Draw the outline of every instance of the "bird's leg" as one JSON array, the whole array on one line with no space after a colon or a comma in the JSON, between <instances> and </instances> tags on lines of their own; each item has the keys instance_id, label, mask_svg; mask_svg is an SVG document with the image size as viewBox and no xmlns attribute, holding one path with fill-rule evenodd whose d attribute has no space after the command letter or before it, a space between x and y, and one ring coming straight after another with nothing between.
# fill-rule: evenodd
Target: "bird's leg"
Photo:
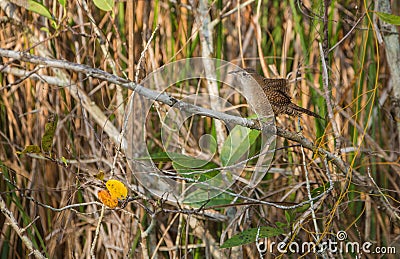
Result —
<instances>
[{"instance_id":1,"label":"bird's leg","mask_svg":"<svg viewBox=\"0 0 400 259\"><path fill-rule=\"evenodd\" d=\"M301 116L298 116L298 127L299 131L298 129L297 133L301 133L303 129L301 125Z\"/></svg>"}]
</instances>

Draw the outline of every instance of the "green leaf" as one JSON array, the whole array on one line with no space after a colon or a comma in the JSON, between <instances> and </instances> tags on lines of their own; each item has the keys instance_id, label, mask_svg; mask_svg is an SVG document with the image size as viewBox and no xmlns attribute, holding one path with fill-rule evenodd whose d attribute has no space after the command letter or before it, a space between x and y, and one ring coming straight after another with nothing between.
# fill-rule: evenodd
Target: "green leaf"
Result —
<instances>
[{"instance_id":1,"label":"green leaf","mask_svg":"<svg viewBox=\"0 0 400 259\"><path fill-rule=\"evenodd\" d=\"M244 231L240 233L225 241L221 248L229 248L233 247L247 244L255 242L257 237L258 228L253 228ZM282 229L270 227L261 227L259 233L258 238L267 238L277 236L284 233Z\"/></svg>"},{"instance_id":2,"label":"green leaf","mask_svg":"<svg viewBox=\"0 0 400 259\"><path fill-rule=\"evenodd\" d=\"M289 212L287 211L285 211L285 215L287 223L290 224L291 222L291 216Z\"/></svg>"},{"instance_id":3,"label":"green leaf","mask_svg":"<svg viewBox=\"0 0 400 259\"><path fill-rule=\"evenodd\" d=\"M288 227L288 224L287 223L279 222L275 222L275 225L280 229L284 229Z\"/></svg>"},{"instance_id":4,"label":"green leaf","mask_svg":"<svg viewBox=\"0 0 400 259\"><path fill-rule=\"evenodd\" d=\"M241 126L235 126L224 143L222 148L221 155L221 162L223 166L228 166L233 164L239 162L242 156L249 152L249 149L255 141L259 135L261 131L249 129Z\"/></svg>"},{"instance_id":5,"label":"green leaf","mask_svg":"<svg viewBox=\"0 0 400 259\"><path fill-rule=\"evenodd\" d=\"M105 174L104 171L100 170L99 171L96 175L93 176L96 178L101 181L105 180L104 179Z\"/></svg>"},{"instance_id":6,"label":"green leaf","mask_svg":"<svg viewBox=\"0 0 400 259\"><path fill-rule=\"evenodd\" d=\"M311 194L313 198L321 194L327 190L328 188L329 190L330 183L328 182L323 185L324 186L318 187L316 188L311 191Z\"/></svg>"},{"instance_id":7,"label":"green leaf","mask_svg":"<svg viewBox=\"0 0 400 259\"><path fill-rule=\"evenodd\" d=\"M50 32L49 28L45 27L41 27L40 30L46 32L46 33L50 33Z\"/></svg>"},{"instance_id":8,"label":"green leaf","mask_svg":"<svg viewBox=\"0 0 400 259\"><path fill-rule=\"evenodd\" d=\"M47 7L42 4L32 0L28 0L28 7L27 9L31 11L39 14L51 20L54 20L54 18L53 16Z\"/></svg>"},{"instance_id":9,"label":"green leaf","mask_svg":"<svg viewBox=\"0 0 400 259\"><path fill-rule=\"evenodd\" d=\"M189 204L193 208L199 208L205 204L205 202L207 206L214 206L231 204L234 198L234 197L228 194L224 193L222 193L210 199L209 194L207 191L201 189L197 189L197 190L189 194L183 201L184 204ZM197 202L200 201L202 202Z\"/></svg>"},{"instance_id":10,"label":"green leaf","mask_svg":"<svg viewBox=\"0 0 400 259\"><path fill-rule=\"evenodd\" d=\"M155 163L162 162L171 162L174 169L180 174L187 178L193 179L202 182L208 180L212 178L220 172L216 170L209 171L205 173L202 171L211 169L219 167L214 163L209 161L188 156L179 153L169 152L158 152L160 153L151 154L150 157L141 157L136 159L141 160L151 160Z\"/></svg>"},{"instance_id":11,"label":"green leaf","mask_svg":"<svg viewBox=\"0 0 400 259\"><path fill-rule=\"evenodd\" d=\"M168 154L171 160L176 164L182 166L180 167L193 168L201 168L207 164L208 162L207 160L197 159L199 158L192 157L177 153L174 153L168 152Z\"/></svg>"},{"instance_id":12,"label":"green leaf","mask_svg":"<svg viewBox=\"0 0 400 259\"><path fill-rule=\"evenodd\" d=\"M112 11L113 7L115 3L114 0L95 0L93 1L96 6L97 7L102 10L105 11Z\"/></svg>"},{"instance_id":13,"label":"green leaf","mask_svg":"<svg viewBox=\"0 0 400 259\"><path fill-rule=\"evenodd\" d=\"M68 166L68 162L66 158L63 156L62 155L61 160L64 164L66 166Z\"/></svg>"},{"instance_id":14,"label":"green leaf","mask_svg":"<svg viewBox=\"0 0 400 259\"><path fill-rule=\"evenodd\" d=\"M45 125L45 131L41 141L42 151L45 153L49 153L51 150L54 135L57 127L58 120L58 116L57 114L53 114L51 115L50 115L46 124Z\"/></svg>"},{"instance_id":15,"label":"green leaf","mask_svg":"<svg viewBox=\"0 0 400 259\"><path fill-rule=\"evenodd\" d=\"M160 153L156 153L149 155L151 156L147 156L136 158L138 160L151 160L156 163L159 162L167 162L171 161L171 158L169 157L167 152L158 152Z\"/></svg>"},{"instance_id":16,"label":"green leaf","mask_svg":"<svg viewBox=\"0 0 400 259\"><path fill-rule=\"evenodd\" d=\"M173 162L181 167L190 168L201 168L210 162L206 161L208 160L204 160L193 157L187 156L179 153L169 152L162 152L158 153L152 154L151 155L150 157L144 157L138 158L136 159L143 160L153 160L153 162L168 162L172 161Z\"/></svg>"},{"instance_id":17,"label":"green leaf","mask_svg":"<svg viewBox=\"0 0 400 259\"><path fill-rule=\"evenodd\" d=\"M58 1L65 9L66 5L66 0L58 0Z\"/></svg>"},{"instance_id":18,"label":"green leaf","mask_svg":"<svg viewBox=\"0 0 400 259\"><path fill-rule=\"evenodd\" d=\"M217 170L208 171L210 169L216 168L218 167L215 163L211 162L209 162L199 168L194 169L183 166L177 162L173 161L172 164L175 170L181 175L182 175L187 178L193 179L200 182L203 182L213 178L215 176L220 172ZM207 170L207 172L204 172L204 170ZM193 164L194 164L198 162L194 162ZM205 160L200 160L203 161Z\"/></svg>"},{"instance_id":19,"label":"green leaf","mask_svg":"<svg viewBox=\"0 0 400 259\"><path fill-rule=\"evenodd\" d=\"M387 23L395 25L400 25L400 16L395 15L387 13L380 12L376 12L376 13L380 18L381 19Z\"/></svg>"},{"instance_id":20,"label":"green leaf","mask_svg":"<svg viewBox=\"0 0 400 259\"><path fill-rule=\"evenodd\" d=\"M41 151L40 147L36 145L29 145L25 147L23 151L19 152L15 152L19 155L29 153L40 153Z\"/></svg>"}]
</instances>

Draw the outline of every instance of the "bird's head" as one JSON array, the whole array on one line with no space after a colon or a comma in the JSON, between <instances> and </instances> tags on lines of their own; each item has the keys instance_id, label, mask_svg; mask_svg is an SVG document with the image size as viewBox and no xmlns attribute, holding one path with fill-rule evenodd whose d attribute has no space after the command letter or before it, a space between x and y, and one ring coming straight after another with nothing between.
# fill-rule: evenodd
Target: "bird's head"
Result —
<instances>
[{"instance_id":1,"label":"bird's head","mask_svg":"<svg viewBox=\"0 0 400 259\"><path fill-rule=\"evenodd\" d=\"M255 69L251 68L244 68L242 69L231 71L227 74L232 74L236 75L245 76L251 75L252 76L257 75L257 73Z\"/></svg>"},{"instance_id":2,"label":"bird's head","mask_svg":"<svg viewBox=\"0 0 400 259\"><path fill-rule=\"evenodd\" d=\"M229 72L228 74L231 74L236 75L243 79L248 80L251 78L255 79L261 86L264 78L259 74L258 74L256 70L252 68L243 68L245 69L241 69Z\"/></svg>"}]
</instances>

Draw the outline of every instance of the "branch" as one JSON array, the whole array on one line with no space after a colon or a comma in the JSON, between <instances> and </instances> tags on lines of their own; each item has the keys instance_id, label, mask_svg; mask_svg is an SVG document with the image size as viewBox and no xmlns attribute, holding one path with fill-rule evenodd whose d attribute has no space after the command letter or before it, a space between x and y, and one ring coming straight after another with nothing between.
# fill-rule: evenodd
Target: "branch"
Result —
<instances>
[{"instance_id":1,"label":"branch","mask_svg":"<svg viewBox=\"0 0 400 259\"><path fill-rule=\"evenodd\" d=\"M200 28L199 33L201 45L202 55L204 57L211 58L213 51L213 35L210 24L211 19L208 13L207 0L200 0L198 10L196 13L196 20L198 21ZM221 105L218 98L219 94L218 85L216 81L212 80L208 80L205 82L211 99L211 108L214 110L221 110ZM214 124L216 133L218 150L221 151L225 140L225 128L221 121L217 120ZM206 76L208 78L216 78L215 73L216 69L213 62L209 62L209 59L203 59Z\"/></svg>"},{"instance_id":2,"label":"branch","mask_svg":"<svg viewBox=\"0 0 400 259\"><path fill-rule=\"evenodd\" d=\"M380 19L381 30L386 31L383 35L385 46L385 51L387 63L390 73L390 80L389 84L392 88L391 97L393 120L396 124L397 130L397 134L400 134L400 53L399 34L397 33L397 29L395 25L386 23ZM379 11L387 13L392 13L392 12L389 0L381 0L377 1L378 8L379 6ZM398 140L398 147L398 151L400 148L400 140Z\"/></svg>"},{"instance_id":3,"label":"branch","mask_svg":"<svg viewBox=\"0 0 400 259\"><path fill-rule=\"evenodd\" d=\"M192 114L202 115L223 121L226 123L231 123L252 129L261 130L261 126L259 121L244 118L205 108L181 101L169 96L165 93L161 93L144 87L139 84L136 84L128 80L106 72L102 70L84 65L66 61L46 58L41 57L22 52L7 50L0 48L0 56L11 58L46 67L58 68L65 69L85 74L89 76L103 80L111 83L118 84L128 89L136 91L136 93L152 100L159 101L167 105ZM300 134L288 131L277 126L275 134L303 145L307 149L311 150L316 153L321 154L337 166L340 171L345 174L348 172L348 168L344 161L330 152L322 148L317 146L311 141ZM29 72L13 68L11 69L5 66L0 66L0 72L4 71L10 73L15 73L19 76ZM45 77L41 76L42 81L52 77ZM57 83L56 80L48 80L52 83ZM39 79L36 75L33 79ZM65 83L61 86L65 87Z\"/></svg>"},{"instance_id":4,"label":"branch","mask_svg":"<svg viewBox=\"0 0 400 259\"><path fill-rule=\"evenodd\" d=\"M11 51L0 48L0 56L9 58L47 67L65 69L72 71L83 73L89 76L112 83L117 84L125 88L136 91L136 93L152 100L159 101L165 104L192 114L202 115L224 121L226 123L230 123L252 129L261 130L263 126L268 125L261 125L259 121L239 117L208 109L181 101L169 96L165 93L160 93L156 91L149 89L125 79L96 68L91 67L66 61L40 57L24 52ZM322 157L333 163L342 173L346 175L350 172L349 167L340 157L322 148L300 134L288 131L280 127L276 127L276 135L301 144L305 148L312 151L317 155ZM372 185L370 180L365 176L361 175L355 171L351 170L353 182L362 190L371 194L378 194L370 196L379 204L388 211L389 215L394 215L395 213L392 207L380 197L379 190L371 189ZM0 65L0 72L5 72L21 76L23 76L31 72ZM59 83L48 76L33 76L32 78L38 80L44 80L48 79L56 85L66 87L64 82ZM395 225L400 225L400 221L395 221ZM114 138L115 144L118 145L118 141Z\"/></svg>"},{"instance_id":5,"label":"branch","mask_svg":"<svg viewBox=\"0 0 400 259\"><path fill-rule=\"evenodd\" d=\"M329 78L327 66L326 61L327 57L325 57L325 53L329 52L328 51L324 51L322 46L320 42L319 45L320 53L321 57L322 69L322 79L324 91L325 98L327 106L328 113L328 117L332 126L333 132L336 142L336 146L337 152L340 152L341 146L341 138L339 130L336 122L334 117L333 108L332 104L330 91L328 86L329 84Z\"/></svg>"},{"instance_id":6,"label":"branch","mask_svg":"<svg viewBox=\"0 0 400 259\"><path fill-rule=\"evenodd\" d=\"M16 232L21 239L24 244L33 255L37 258L45 258L41 253L41 252L34 248L32 241L27 237L29 236L24 235L24 229L22 229L18 226L18 222L17 221L13 215L8 209L6 206L5 202L1 196L0 194L0 210L1 212L6 218L9 222L12 227Z\"/></svg>"}]
</instances>

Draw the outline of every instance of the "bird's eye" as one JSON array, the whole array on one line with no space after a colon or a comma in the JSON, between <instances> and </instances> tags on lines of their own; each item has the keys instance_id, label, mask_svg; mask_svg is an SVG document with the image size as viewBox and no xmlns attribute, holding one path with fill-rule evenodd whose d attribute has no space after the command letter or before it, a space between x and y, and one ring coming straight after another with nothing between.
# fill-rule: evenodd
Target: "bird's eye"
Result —
<instances>
[{"instance_id":1,"label":"bird's eye","mask_svg":"<svg viewBox=\"0 0 400 259\"><path fill-rule=\"evenodd\" d=\"M246 72L242 72L242 76L246 76L248 74Z\"/></svg>"}]
</instances>

